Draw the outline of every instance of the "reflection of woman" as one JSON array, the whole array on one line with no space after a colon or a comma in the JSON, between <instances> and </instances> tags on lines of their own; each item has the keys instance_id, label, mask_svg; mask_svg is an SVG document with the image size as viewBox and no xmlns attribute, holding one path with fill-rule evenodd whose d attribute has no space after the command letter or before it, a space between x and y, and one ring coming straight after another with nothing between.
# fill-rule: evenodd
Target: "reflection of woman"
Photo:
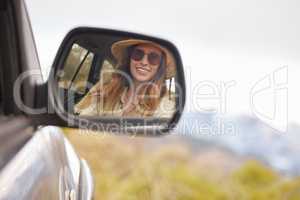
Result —
<instances>
[{"instance_id":1,"label":"reflection of woman","mask_svg":"<svg viewBox=\"0 0 300 200\"><path fill-rule=\"evenodd\" d=\"M175 104L174 97L170 91L168 92L164 81L175 76L175 62L171 53L166 49L150 41L129 39L117 42L112 45L111 49L113 56L117 59L118 64L113 73L111 79L107 84L100 80L75 107L75 112L81 115L93 116L98 115L109 115L120 116L139 117L143 116L164 117L170 117L174 114Z\"/></svg>"}]
</instances>

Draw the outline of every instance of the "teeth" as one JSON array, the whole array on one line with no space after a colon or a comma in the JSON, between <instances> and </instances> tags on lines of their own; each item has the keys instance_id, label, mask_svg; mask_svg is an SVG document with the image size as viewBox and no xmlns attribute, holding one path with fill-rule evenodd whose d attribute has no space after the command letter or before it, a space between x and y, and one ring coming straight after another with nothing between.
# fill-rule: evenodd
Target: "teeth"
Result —
<instances>
[{"instance_id":1,"label":"teeth","mask_svg":"<svg viewBox=\"0 0 300 200\"><path fill-rule=\"evenodd\" d=\"M143 72L149 72L149 70L142 68L137 68L138 71Z\"/></svg>"}]
</instances>

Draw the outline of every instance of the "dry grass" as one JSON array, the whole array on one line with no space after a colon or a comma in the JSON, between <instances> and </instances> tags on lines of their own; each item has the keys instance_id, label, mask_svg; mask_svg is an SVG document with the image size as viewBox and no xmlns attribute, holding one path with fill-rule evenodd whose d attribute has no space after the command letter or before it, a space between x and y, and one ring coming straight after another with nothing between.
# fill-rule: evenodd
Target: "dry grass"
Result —
<instances>
[{"instance_id":1,"label":"dry grass","mask_svg":"<svg viewBox=\"0 0 300 200\"><path fill-rule=\"evenodd\" d=\"M270 169L255 161L249 161L240 166L240 164L228 165L228 163L235 162L234 158L229 157L219 152L209 152L205 154L200 152L197 156L193 155L188 146L179 139L173 138L169 136L164 139L146 138L135 138L116 136L110 136L99 133L85 134L73 129L65 129L65 133L81 157L85 158L88 162L93 172L95 180L95 199L121 200L150 199L160 200L187 199L207 200L222 199L279 199L300 199L300 179L291 180L281 177Z\"/></svg>"}]
</instances>

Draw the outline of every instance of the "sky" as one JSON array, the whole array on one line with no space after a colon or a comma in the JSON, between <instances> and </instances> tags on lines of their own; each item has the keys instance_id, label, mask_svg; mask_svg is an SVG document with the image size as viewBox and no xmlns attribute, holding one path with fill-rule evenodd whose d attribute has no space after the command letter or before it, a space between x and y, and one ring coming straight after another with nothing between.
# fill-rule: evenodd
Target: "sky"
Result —
<instances>
[{"instance_id":1,"label":"sky","mask_svg":"<svg viewBox=\"0 0 300 200\"><path fill-rule=\"evenodd\" d=\"M114 0L106 1L88 0L90 1L68 0L61 1L55 0L26 0L43 72L45 77L50 69L58 48L65 35L74 27L83 26L88 26L131 31L164 38L174 43L181 54L186 76L187 92L187 111L209 111L214 110L219 113L233 115L249 115L260 118L278 127L282 127L287 123L300 123L299 111L300 67L300 0L253 0L249 1L237 0L202 0L196 1L158 0L146 1L134 0L120 1Z\"/></svg>"}]
</instances>

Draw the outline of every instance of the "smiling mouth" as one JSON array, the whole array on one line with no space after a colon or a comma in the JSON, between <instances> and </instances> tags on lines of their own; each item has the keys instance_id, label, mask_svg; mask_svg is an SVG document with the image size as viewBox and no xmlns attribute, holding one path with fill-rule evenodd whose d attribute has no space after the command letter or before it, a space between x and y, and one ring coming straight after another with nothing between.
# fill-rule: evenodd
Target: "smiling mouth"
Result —
<instances>
[{"instance_id":1,"label":"smiling mouth","mask_svg":"<svg viewBox=\"0 0 300 200\"><path fill-rule=\"evenodd\" d=\"M140 67L139 67L135 69L137 70L137 71L141 73L146 73L151 72L151 70L146 68Z\"/></svg>"}]
</instances>

